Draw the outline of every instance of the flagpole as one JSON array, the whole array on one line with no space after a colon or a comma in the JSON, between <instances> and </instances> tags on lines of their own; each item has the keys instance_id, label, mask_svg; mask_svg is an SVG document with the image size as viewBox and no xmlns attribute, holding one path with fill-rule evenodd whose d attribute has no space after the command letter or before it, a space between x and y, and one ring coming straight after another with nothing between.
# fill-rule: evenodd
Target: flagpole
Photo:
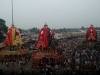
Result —
<instances>
[{"instance_id":1,"label":"flagpole","mask_svg":"<svg viewBox=\"0 0 100 75\"><path fill-rule=\"evenodd\" d=\"M12 6L12 25L13 23L13 0L11 0Z\"/></svg>"}]
</instances>

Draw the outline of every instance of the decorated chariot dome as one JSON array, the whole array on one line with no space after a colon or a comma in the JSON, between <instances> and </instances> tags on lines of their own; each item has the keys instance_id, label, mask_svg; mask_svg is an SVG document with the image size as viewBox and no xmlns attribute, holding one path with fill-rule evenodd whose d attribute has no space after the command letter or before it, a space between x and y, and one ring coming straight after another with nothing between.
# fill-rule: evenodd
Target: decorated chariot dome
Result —
<instances>
[{"instance_id":1,"label":"decorated chariot dome","mask_svg":"<svg viewBox=\"0 0 100 75\"><path fill-rule=\"evenodd\" d=\"M86 41L87 40L95 40L96 42L97 38L97 32L92 24L87 31Z\"/></svg>"},{"instance_id":2,"label":"decorated chariot dome","mask_svg":"<svg viewBox=\"0 0 100 75\"><path fill-rule=\"evenodd\" d=\"M49 46L50 44L51 39L52 41L53 33L46 23L45 23L44 27L40 30L38 38L38 42L36 43L36 47L39 47L37 48L42 47L44 48Z\"/></svg>"},{"instance_id":3,"label":"decorated chariot dome","mask_svg":"<svg viewBox=\"0 0 100 75\"><path fill-rule=\"evenodd\" d=\"M20 44L20 45L23 44L21 37L20 32L17 27L16 27L13 25L9 28L8 29L5 42L4 43L5 46L12 46Z\"/></svg>"}]
</instances>

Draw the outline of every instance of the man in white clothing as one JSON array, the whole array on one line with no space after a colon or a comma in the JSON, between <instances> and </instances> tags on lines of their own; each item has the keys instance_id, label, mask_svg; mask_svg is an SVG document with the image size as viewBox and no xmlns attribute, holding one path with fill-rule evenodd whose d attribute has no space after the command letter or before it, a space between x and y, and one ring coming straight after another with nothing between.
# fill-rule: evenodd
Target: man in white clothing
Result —
<instances>
[{"instance_id":1,"label":"man in white clothing","mask_svg":"<svg viewBox=\"0 0 100 75\"><path fill-rule=\"evenodd\" d=\"M26 67L26 72L28 72L28 67Z\"/></svg>"}]
</instances>

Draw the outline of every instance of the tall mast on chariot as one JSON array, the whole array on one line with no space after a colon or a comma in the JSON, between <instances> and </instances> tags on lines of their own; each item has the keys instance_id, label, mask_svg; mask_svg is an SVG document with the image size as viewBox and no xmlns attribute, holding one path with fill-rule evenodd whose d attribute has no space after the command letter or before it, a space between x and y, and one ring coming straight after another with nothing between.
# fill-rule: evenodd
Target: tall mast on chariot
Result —
<instances>
[{"instance_id":1,"label":"tall mast on chariot","mask_svg":"<svg viewBox=\"0 0 100 75\"><path fill-rule=\"evenodd\" d=\"M12 8L12 26L14 24L13 17L13 0L11 0Z\"/></svg>"}]
</instances>

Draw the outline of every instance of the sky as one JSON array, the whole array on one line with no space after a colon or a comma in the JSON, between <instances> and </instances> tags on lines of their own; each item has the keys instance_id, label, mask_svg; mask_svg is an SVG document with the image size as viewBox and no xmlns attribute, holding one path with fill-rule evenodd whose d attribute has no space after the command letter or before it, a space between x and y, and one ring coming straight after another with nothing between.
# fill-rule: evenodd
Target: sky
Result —
<instances>
[{"instance_id":1,"label":"sky","mask_svg":"<svg viewBox=\"0 0 100 75\"><path fill-rule=\"evenodd\" d=\"M46 22L50 28L54 29L63 28L79 28L83 26L85 27L89 27L92 23L94 26L95 27L100 27L100 0L13 0L13 11L14 25L19 28L26 29L28 29L34 27L40 28L39 29L43 27L45 23ZM12 23L12 7L11 0L0 0L0 18L5 20L8 27L10 27Z\"/></svg>"}]
</instances>

